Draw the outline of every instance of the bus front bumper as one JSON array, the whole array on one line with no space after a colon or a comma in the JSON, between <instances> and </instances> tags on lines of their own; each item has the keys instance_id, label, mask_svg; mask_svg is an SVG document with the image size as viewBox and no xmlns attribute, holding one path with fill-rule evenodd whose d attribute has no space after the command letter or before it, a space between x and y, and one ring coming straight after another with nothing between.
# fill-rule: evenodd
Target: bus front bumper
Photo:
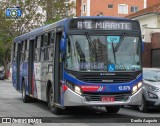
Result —
<instances>
[{"instance_id":1,"label":"bus front bumper","mask_svg":"<svg viewBox=\"0 0 160 126\"><path fill-rule=\"evenodd\" d=\"M134 94L130 96L129 97L126 101L117 101L109 102L99 101L101 100L97 101L87 101L85 97L86 96L82 96L76 93L69 89L67 89L64 93L64 101L63 105L64 107L67 106L105 106L118 105L122 106L120 105L139 105L141 104L142 96L142 88L140 89Z\"/></svg>"}]
</instances>

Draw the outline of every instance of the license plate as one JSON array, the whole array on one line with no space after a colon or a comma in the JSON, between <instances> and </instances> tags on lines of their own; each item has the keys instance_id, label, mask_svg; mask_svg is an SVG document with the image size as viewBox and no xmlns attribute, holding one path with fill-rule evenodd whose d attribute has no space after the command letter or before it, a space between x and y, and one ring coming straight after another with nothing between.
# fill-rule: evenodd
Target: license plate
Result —
<instances>
[{"instance_id":1,"label":"license plate","mask_svg":"<svg viewBox=\"0 0 160 126\"><path fill-rule=\"evenodd\" d=\"M102 96L101 99L101 101L107 102L111 102L115 101L115 97L113 96Z\"/></svg>"}]
</instances>

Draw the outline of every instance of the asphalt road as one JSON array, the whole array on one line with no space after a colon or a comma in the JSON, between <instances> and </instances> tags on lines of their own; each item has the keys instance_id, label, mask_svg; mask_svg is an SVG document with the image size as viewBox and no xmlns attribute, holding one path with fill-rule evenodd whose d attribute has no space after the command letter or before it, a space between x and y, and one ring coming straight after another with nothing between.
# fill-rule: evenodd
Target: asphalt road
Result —
<instances>
[{"instance_id":1,"label":"asphalt road","mask_svg":"<svg viewBox=\"0 0 160 126\"><path fill-rule=\"evenodd\" d=\"M155 117L160 117L160 112L160 110L155 110L153 109L148 112L150 113L143 113L139 112L136 108L128 106L124 108L120 108L122 109L116 114L108 114L103 107L98 108L94 107L80 107L72 108L66 111L61 115L56 115L51 113L47 107L47 103L38 100L31 103L23 103L21 97L21 93L17 92L12 86L12 85L11 81L7 80L2 81L1 79L0 82L0 117L14 117L23 118L27 117L34 118L48 117L43 119L48 121L48 122L52 121L58 125L61 123L63 124L70 123L71 126L74 125L97 125L99 126L99 124L107 126L106 125L107 122L107 125L115 126L119 125L123 126L128 125L136 125L140 123L131 123L133 121L140 121L144 119L149 120L153 120L158 118ZM139 124L143 126L147 125L145 124L147 123L141 123ZM151 125L160 125L157 123L153 123L155 124L148 124ZM46 124L42 124L45 125L51 125L48 123ZM30 124L25 124L28 125Z\"/></svg>"}]
</instances>

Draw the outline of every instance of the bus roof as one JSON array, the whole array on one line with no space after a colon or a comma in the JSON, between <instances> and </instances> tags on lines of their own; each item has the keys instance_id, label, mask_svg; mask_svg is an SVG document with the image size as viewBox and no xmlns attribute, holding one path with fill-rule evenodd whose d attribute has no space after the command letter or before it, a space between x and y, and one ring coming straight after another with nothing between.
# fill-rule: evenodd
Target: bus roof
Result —
<instances>
[{"instance_id":1,"label":"bus roof","mask_svg":"<svg viewBox=\"0 0 160 126\"><path fill-rule=\"evenodd\" d=\"M25 34L19 36L14 39L14 42L19 42L25 40L29 38L31 39L35 38L36 35L40 33L42 33L47 30L62 26L64 26L65 30L66 29L67 23L69 20L74 19L107 19L118 20L127 21L131 21L130 19L119 17L103 16L82 16L80 17L66 18L54 23L42 26L31 31Z\"/></svg>"}]
</instances>

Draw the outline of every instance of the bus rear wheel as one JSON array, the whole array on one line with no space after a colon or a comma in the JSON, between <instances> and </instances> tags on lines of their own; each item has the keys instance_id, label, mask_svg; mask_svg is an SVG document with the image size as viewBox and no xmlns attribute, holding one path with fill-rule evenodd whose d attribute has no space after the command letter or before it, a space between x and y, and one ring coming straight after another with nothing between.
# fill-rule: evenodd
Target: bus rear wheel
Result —
<instances>
[{"instance_id":1,"label":"bus rear wheel","mask_svg":"<svg viewBox=\"0 0 160 126\"><path fill-rule=\"evenodd\" d=\"M120 106L107 106L105 107L108 113L116 113L120 110Z\"/></svg>"},{"instance_id":2,"label":"bus rear wheel","mask_svg":"<svg viewBox=\"0 0 160 126\"><path fill-rule=\"evenodd\" d=\"M50 110L53 114L61 114L62 112L62 110L54 105L54 95L52 87L51 87L49 91L48 100L48 106Z\"/></svg>"},{"instance_id":3,"label":"bus rear wheel","mask_svg":"<svg viewBox=\"0 0 160 126\"><path fill-rule=\"evenodd\" d=\"M30 98L27 94L26 96L26 90L25 81L23 81L22 84L22 99L24 103L26 103L30 102Z\"/></svg>"}]
</instances>

